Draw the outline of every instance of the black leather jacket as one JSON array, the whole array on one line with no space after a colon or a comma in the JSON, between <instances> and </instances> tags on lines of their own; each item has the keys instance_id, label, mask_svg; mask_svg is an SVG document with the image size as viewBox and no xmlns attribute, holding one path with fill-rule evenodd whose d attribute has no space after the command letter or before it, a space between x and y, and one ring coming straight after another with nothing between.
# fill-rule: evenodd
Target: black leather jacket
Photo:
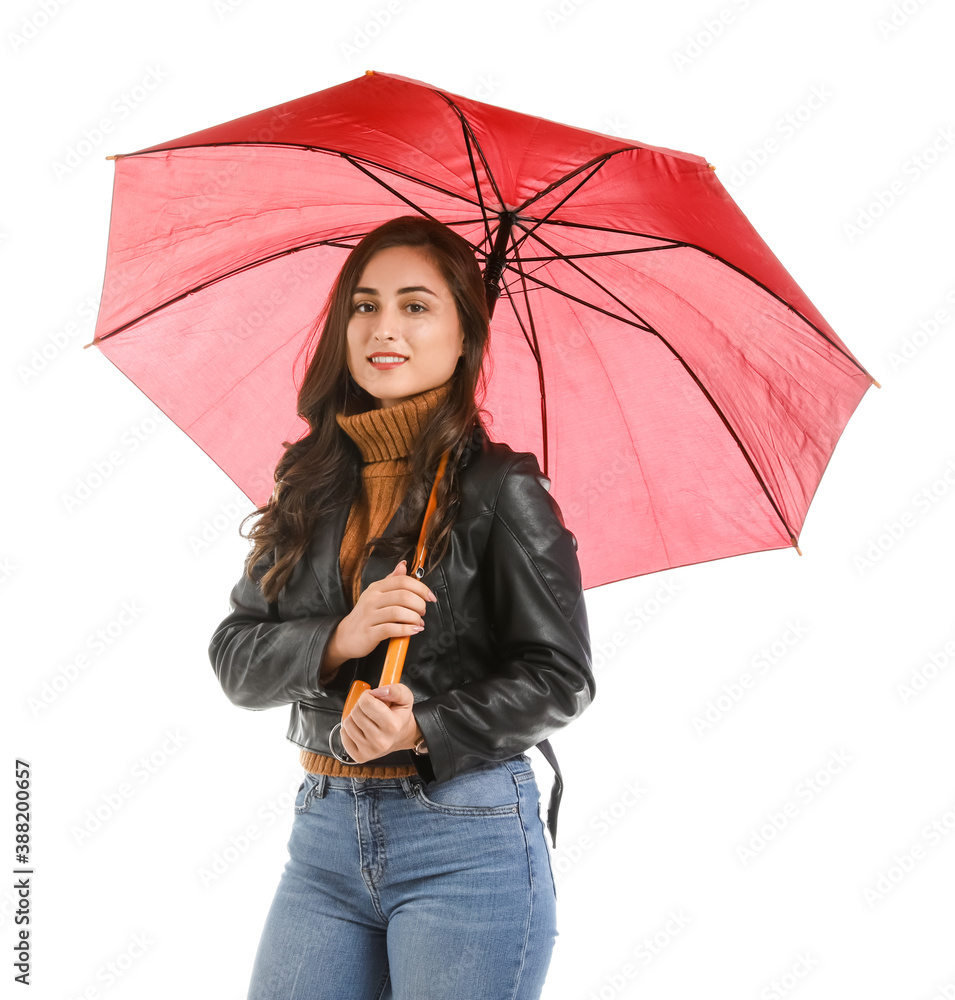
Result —
<instances>
[{"instance_id":1,"label":"black leather jacket","mask_svg":"<svg viewBox=\"0 0 955 1000\"><path fill-rule=\"evenodd\" d=\"M401 679L415 695L413 712L430 752L394 751L367 764L413 764L424 782L442 782L485 761L508 759L541 742L577 717L592 701L595 691L587 616L574 535L568 530L533 453L517 453L505 444L489 441L478 427L461 459L461 501L449 547L439 565L422 578L439 600L428 604L424 631L411 637ZM276 603L266 602L257 584L243 575L231 593L232 611L216 628L209 647L209 656L225 693L234 704L253 711L291 704L288 739L299 746L330 757L329 733L340 720L351 681L358 676L377 687L388 644L384 640L367 656L346 661L328 687L318 683L319 666L334 628L349 611L340 571L340 549L350 505L343 505L317 527L311 547L295 567ZM372 553L362 572L362 589L389 574L398 560ZM556 814L560 793L559 771L548 824L556 844ZM256 581L266 567L264 560L255 567Z\"/></svg>"}]
</instances>

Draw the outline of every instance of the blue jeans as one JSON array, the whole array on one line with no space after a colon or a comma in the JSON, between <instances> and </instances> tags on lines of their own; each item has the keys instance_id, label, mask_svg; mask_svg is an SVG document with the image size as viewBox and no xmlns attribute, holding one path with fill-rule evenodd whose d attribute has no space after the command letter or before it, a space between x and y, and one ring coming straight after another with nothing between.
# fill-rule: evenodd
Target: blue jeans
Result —
<instances>
[{"instance_id":1,"label":"blue jeans","mask_svg":"<svg viewBox=\"0 0 955 1000\"><path fill-rule=\"evenodd\" d=\"M266 921L256 956L248 1000L536 1000L540 997L556 937L556 894L536 780L529 758L523 754L502 762L488 762L444 782L427 785L418 777L364 780L306 773L297 795L286 864Z\"/></svg>"}]
</instances>

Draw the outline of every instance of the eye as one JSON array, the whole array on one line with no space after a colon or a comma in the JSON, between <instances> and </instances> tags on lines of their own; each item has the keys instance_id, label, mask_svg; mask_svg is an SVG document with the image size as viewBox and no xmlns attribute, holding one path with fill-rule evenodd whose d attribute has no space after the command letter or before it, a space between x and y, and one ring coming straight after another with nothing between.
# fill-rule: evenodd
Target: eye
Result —
<instances>
[{"instance_id":1,"label":"eye","mask_svg":"<svg viewBox=\"0 0 955 1000\"><path fill-rule=\"evenodd\" d=\"M426 307L423 303L417 302L410 302L407 307L412 310L416 313L426 311Z\"/></svg>"},{"instance_id":2,"label":"eye","mask_svg":"<svg viewBox=\"0 0 955 1000\"><path fill-rule=\"evenodd\" d=\"M361 301L353 305L353 312L359 313L363 313L367 311L362 307L367 306L371 308L369 309L374 309L374 304L368 301Z\"/></svg>"}]
</instances>

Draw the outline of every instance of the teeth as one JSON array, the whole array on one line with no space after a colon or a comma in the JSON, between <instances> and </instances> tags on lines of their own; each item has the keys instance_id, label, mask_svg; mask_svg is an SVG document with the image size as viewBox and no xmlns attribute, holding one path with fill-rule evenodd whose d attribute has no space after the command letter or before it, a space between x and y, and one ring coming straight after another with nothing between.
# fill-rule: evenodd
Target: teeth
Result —
<instances>
[{"instance_id":1,"label":"teeth","mask_svg":"<svg viewBox=\"0 0 955 1000\"><path fill-rule=\"evenodd\" d=\"M398 362L406 360L405 358L398 356L376 356L371 360L375 363L387 363Z\"/></svg>"}]
</instances>

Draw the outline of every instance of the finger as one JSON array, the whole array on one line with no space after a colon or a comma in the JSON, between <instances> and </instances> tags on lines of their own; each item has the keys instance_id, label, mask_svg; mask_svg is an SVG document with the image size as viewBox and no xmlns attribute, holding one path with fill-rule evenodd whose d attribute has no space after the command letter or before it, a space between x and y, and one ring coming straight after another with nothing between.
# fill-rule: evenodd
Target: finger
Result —
<instances>
[{"instance_id":1,"label":"finger","mask_svg":"<svg viewBox=\"0 0 955 1000\"><path fill-rule=\"evenodd\" d=\"M415 628L426 624L424 613L399 604L390 604L374 610L368 622L368 628L374 628L385 626L397 626L403 629ZM397 635L410 634L405 631Z\"/></svg>"},{"instance_id":2,"label":"finger","mask_svg":"<svg viewBox=\"0 0 955 1000\"><path fill-rule=\"evenodd\" d=\"M348 751L357 762L362 763L380 756L379 746L380 742L380 735L375 727L369 724L367 720L363 720L363 724L359 725L357 720L348 737L355 747L355 752ZM346 729L343 723L342 732Z\"/></svg>"},{"instance_id":3,"label":"finger","mask_svg":"<svg viewBox=\"0 0 955 1000\"><path fill-rule=\"evenodd\" d=\"M381 609L386 621L398 624L423 624L423 616L427 609L424 601L416 596L408 594L407 603L391 604ZM393 600L395 595L388 595Z\"/></svg>"},{"instance_id":4,"label":"finger","mask_svg":"<svg viewBox=\"0 0 955 1000\"><path fill-rule=\"evenodd\" d=\"M426 586L422 584L423 589L419 592L406 587L388 592L387 599L397 602L393 607L410 609L420 615L424 614L427 609L431 592Z\"/></svg>"},{"instance_id":5,"label":"finger","mask_svg":"<svg viewBox=\"0 0 955 1000\"><path fill-rule=\"evenodd\" d=\"M435 602L437 598L428 586L413 576L401 574L396 571L379 581L382 589L390 597L395 597L400 594L407 598L413 598L417 601L430 602Z\"/></svg>"},{"instance_id":6,"label":"finger","mask_svg":"<svg viewBox=\"0 0 955 1000\"><path fill-rule=\"evenodd\" d=\"M413 577L407 577L402 582L404 586L404 591L408 596L416 598L424 602L433 602L437 600L436 596L433 592L426 584Z\"/></svg>"},{"instance_id":7,"label":"finger","mask_svg":"<svg viewBox=\"0 0 955 1000\"><path fill-rule=\"evenodd\" d=\"M373 696L370 690L363 692L353 711L361 710L364 727L373 726L379 726L386 721L389 714L389 708L379 699Z\"/></svg>"},{"instance_id":8,"label":"finger","mask_svg":"<svg viewBox=\"0 0 955 1000\"><path fill-rule=\"evenodd\" d=\"M360 711L357 705L346 721L351 723L356 714L349 736L356 745L362 761L370 760L381 755L383 749L393 742L400 727L399 721L394 718L385 706L377 703L376 707L384 711L386 717L381 725ZM342 733L347 723L342 723ZM353 757L358 760L358 756L352 752Z\"/></svg>"},{"instance_id":9,"label":"finger","mask_svg":"<svg viewBox=\"0 0 955 1000\"><path fill-rule=\"evenodd\" d=\"M352 739L356 741L372 739L378 726L374 713L375 709L382 707L380 702L372 698L371 712L364 696L369 692L365 691L355 704L355 706L342 722L342 732L347 727Z\"/></svg>"},{"instance_id":10,"label":"finger","mask_svg":"<svg viewBox=\"0 0 955 1000\"><path fill-rule=\"evenodd\" d=\"M376 697L370 692L363 692L362 699L368 697L367 704L363 705L364 715L362 722L362 728L369 746L376 748L392 743L405 724L405 717L411 706L407 704L392 705ZM400 685L390 685L395 688Z\"/></svg>"},{"instance_id":11,"label":"finger","mask_svg":"<svg viewBox=\"0 0 955 1000\"><path fill-rule=\"evenodd\" d=\"M364 715L357 706L353 710L342 723L341 733L347 733L349 737L354 743L359 744L366 742L368 738L368 730L372 728L369 724L369 720Z\"/></svg>"},{"instance_id":12,"label":"finger","mask_svg":"<svg viewBox=\"0 0 955 1000\"><path fill-rule=\"evenodd\" d=\"M343 723L340 733L340 737L343 748L350 757L357 762L361 763L370 758L347 732Z\"/></svg>"},{"instance_id":13,"label":"finger","mask_svg":"<svg viewBox=\"0 0 955 1000\"><path fill-rule=\"evenodd\" d=\"M429 587L421 581L416 580L414 577L409 578L413 586L411 593L427 604L427 603L437 603L437 597Z\"/></svg>"},{"instance_id":14,"label":"finger","mask_svg":"<svg viewBox=\"0 0 955 1000\"><path fill-rule=\"evenodd\" d=\"M366 693L393 708L411 706L414 701L413 694L406 684L396 683L372 689Z\"/></svg>"}]
</instances>

